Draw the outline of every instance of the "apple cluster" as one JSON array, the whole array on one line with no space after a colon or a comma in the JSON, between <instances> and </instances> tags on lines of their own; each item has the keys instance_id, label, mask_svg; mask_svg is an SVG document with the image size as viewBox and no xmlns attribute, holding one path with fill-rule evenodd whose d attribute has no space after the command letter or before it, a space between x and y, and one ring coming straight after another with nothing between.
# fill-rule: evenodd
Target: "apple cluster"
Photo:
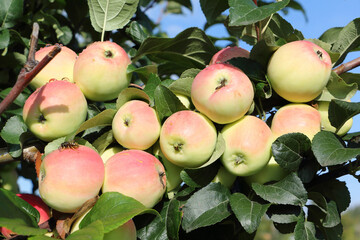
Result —
<instances>
[{"instance_id":1,"label":"apple cluster","mask_svg":"<svg viewBox=\"0 0 360 240\"><path fill-rule=\"evenodd\" d=\"M119 192L135 199L148 208L154 207L163 197L165 193L170 193L182 185L180 174L183 169L201 168L207 166L220 140L224 141L224 148L219 159L222 165L213 181L220 182L230 188L237 177L242 177L249 183L255 182L262 183L279 180L288 173L278 165L272 155L271 145L280 136L288 133L297 132L303 133L311 140L315 134L323 129L335 132L328 119L328 102L318 102L315 107L311 103L321 94L329 79L331 71L331 60L326 51L312 42L303 40L288 43L278 48L270 59L267 70L267 77L272 88L281 97L289 102L287 105L279 107L273 117L270 125L253 113L255 92L252 81L242 70L228 62L232 58L250 58L249 52L239 47L226 47L214 55L208 66L200 71L193 80L191 86L191 97L175 94L187 109L178 111L161 121L155 107L143 100L129 100L118 108L112 120L112 133L116 142L100 155L95 149L72 142L66 142L43 158L39 175L39 191L42 201L51 208L64 213L74 213L88 200L102 193L109 192ZM78 55L67 47L62 47L62 51L38 74L30 84L34 91L27 100L23 109L24 122L35 136L46 142L74 134L87 117L88 101L104 102L116 99L121 91L129 87L131 76L127 71L131 61L124 49L112 42L94 42ZM109 233L108 239L117 239L113 236L132 236L125 239L136 239L135 224L131 221L115 231L123 233ZM40 49L36 54L36 58L40 59L51 50L50 46ZM351 127L350 120L338 134L345 134ZM72 229L77 230L81 218Z\"/></svg>"}]
</instances>

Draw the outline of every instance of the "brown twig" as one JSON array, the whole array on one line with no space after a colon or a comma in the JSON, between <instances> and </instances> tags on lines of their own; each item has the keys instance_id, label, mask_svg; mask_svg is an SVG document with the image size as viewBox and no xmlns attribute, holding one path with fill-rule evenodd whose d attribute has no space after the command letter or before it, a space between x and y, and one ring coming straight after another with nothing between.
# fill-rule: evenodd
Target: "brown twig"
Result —
<instances>
[{"instance_id":1,"label":"brown twig","mask_svg":"<svg viewBox=\"0 0 360 240\"><path fill-rule=\"evenodd\" d=\"M39 151L37 147L35 146L30 146L23 149L23 160L26 160L24 161L35 163L37 155ZM0 165L3 164L7 163L22 160L20 159L14 159L9 153L7 148L1 148L0 151Z\"/></svg>"},{"instance_id":2,"label":"brown twig","mask_svg":"<svg viewBox=\"0 0 360 240\"><path fill-rule=\"evenodd\" d=\"M352 60L346 63L344 63L340 65L334 69L333 70L336 74L341 75L341 74L349 71L359 66L360 66L360 57L357 58Z\"/></svg>"},{"instance_id":3,"label":"brown twig","mask_svg":"<svg viewBox=\"0 0 360 240\"><path fill-rule=\"evenodd\" d=\"M16 82L14 86L9 93L5 98L0 104L0 114L2 114L6 109L17 97L25 88L36 75L61 51L61 46L57 43L52 50L38 63L35 59L35 55L38 39L39 27L37 23L34 23L31 38L30 44L30 48L27 62L21 70L19 74Z\"/></svg>"},{"instance_id":4,"label":"brown twig","mask_svg":"<svg viewBox=\"0 0 360 240\"><path fill-rule=\"evenodd\" d=\"M259 42L261 38L260 23L261 22L257 22L255 23L255 27L257 42ZM254 3L257 7L258 5L257 0L253 0Z\"/></svg>"}]
</instances>

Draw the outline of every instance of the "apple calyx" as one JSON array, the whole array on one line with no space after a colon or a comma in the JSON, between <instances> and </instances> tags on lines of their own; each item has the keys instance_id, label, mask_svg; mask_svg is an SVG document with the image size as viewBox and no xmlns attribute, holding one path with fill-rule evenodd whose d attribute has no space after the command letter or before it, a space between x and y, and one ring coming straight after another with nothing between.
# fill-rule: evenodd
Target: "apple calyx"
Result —
<instances>
[{"instance_id":1,"label":"apple calyx","mask_svg":"<svg viewBox=\"0 0 360 240\"><path fill-rule=\"evenodd\" d=\"M176 144L175 142L173 146L175 151L177 152L181 152L182 148L182 147L184 144L183 143L179 143L177 142Z\"/></svg>"},{"instance_id":2,"label":"apple calyx","mask_svg":"<svg viewBox=\"0 0 360 240\"><path fill-rule=\"evenodd\" d=\"M105 50L105 57L108 58L113 58L114 56L114 55L111 50Z\"/></svg>"},{"instance_id":3,"label":"apple calyx","mask_svg":"<svg viewBox=\"0 0 360 240\"><path fill-rule=\"evenodd\" d=\"M223 86L224 88L227 82L227 79L226 78L222 78L219 83L221 85L219 85L214 89L217 90L218 90L222 88Z\"/></svg>"},{"instance_id":4,"label":"apple calyx","mask_svg":"<svg viewBox=\"0 0 360 240\"><path fill-rule=\"evenodd\" d=\"M323 55L322 51L318 50L317 49L316 53L321 61L322 59L323 61Z\"/></svg>"},{"instance_id":5,"label":"apple calyx","mask_svg":"<svg viewBox=\"0 0 360 240\"><path fill-rule=\"evenodd\" d=\"M245 162L245 156L243 154L239 153L237 154L235 154L234 157L235 165L239 165Z\"/></svg>"},{"instance_id":6,"label":"apple calyx","mask_svg":"<svg viewBox=\"0 0 360 240\"><path fill-rule=\"evenodd\" d=\"M46 120L46 119L43 114L40 114L38 121L43 124Z\"/></svg>"}]
</instances>

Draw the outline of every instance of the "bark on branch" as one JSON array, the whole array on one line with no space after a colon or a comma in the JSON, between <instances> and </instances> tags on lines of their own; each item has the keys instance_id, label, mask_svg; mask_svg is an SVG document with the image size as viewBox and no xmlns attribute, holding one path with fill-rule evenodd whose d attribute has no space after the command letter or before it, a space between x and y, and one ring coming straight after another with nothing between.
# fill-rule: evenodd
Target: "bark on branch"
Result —
<instances>
[{"instance_id":1,"label":"bark on branch","mask_svg":"<svg viewBox=\"0 0 360 240\"><path fill-rule=\"evenodd\" d=\"M336 74L341 75L341 74L349 71L359 66L360 66L360 57L357 58L352 60L346 63L344 63L340 65L334 69L333 70Z\"/></svg>"}]
</instances>

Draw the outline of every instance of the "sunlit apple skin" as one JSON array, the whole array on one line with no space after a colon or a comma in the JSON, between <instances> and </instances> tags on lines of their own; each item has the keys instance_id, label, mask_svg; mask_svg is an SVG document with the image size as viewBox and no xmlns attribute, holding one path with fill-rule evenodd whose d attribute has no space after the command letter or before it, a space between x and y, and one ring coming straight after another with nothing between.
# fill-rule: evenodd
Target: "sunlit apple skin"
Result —
<instances>
[{"instance_id":1,"label":"sunlit apple skin","mask_svg":"<svg viewBox=\"0 0 360 240\"><path fill-rule=\"evenodd\" d=\"M253 175L244 178L246 182L250 185L253 183L265 184L265 183L273 181L279 181L289 174L289 172L284 169L275 161L274 157L271 157L271 158L267 165L258 172Z\"/></svg>"},{"instance_id":2,"label":"sunlit apple skin","mask_svg":"<svg viewBox=\"0 0 360 240\"><path fill-rule=\"evenodd\" d=\"M267 71L267 75L272 87L278 95L291 102L307 102L313 100L320 94L327 83L330 76L332 63L329 54L323 49L310 41L302 40L288 43L280 47L272 56L268 64Z\"/></svg>"},{"instance_id":3,"label":"sunlit apple skin","mask_svg":"<svg viewBox=\"0 0 360 240\"><path fill-rule=\"evenodd\" d=\"M191 99L196 109L213 121L220 124L225 124L233 122L244 116L249 109L253 101L254 95L254 91L253 86L249 78L239 69L228 64L213 64L200 71L193 81L191 89Z\"/></svg>"},{"instance_id":4,"label":"sunlit apple skin","mask_svg":"<svg viewBox=\"0 0 360 240\"><path fill-rule=\"evenodd\" d=\"M208 118L201 114L190 110L184 110L175 113L168 117L163 124L160 134L160 140L159 140L161 151L168 160L174 164L186 168L195 168L200 166L207 162L214 151L217 138L217 133L214 125Z\"/></svg>"},{"instance_id":5,"label":"sunlit apple skin","mask_svg":"<svg viewBox=\"0 0 360 240\"><path fill-rule=\"evenodd\" d=\"M75 63L74 70L74 81L80 88L86 98L95 101L106 101L115 99L121 91L129 85L131 77L131 75L127 73L127 68L131 61L125 50L114 42L106 41L102 42L95 42L91 44L81 53L79 55Z\"/></svg>"},{"instance_id":6,"label":"sunlit apple skin","mask_svg":"<svg viewBox=\"0 0 360 240\"><path fill-rule=\"evenodd\" d=\"M226 187L230 189L234 183L236 179L237 176L229 172L224 166L220 166L218 172L212 181L213 182L219 182Z\"/></svg>"},{"instance_id":7,"label":"sunlit apple skin","mask_svg":"<svg viewBox=\"0 0 360 240\"><path fill-rule=\"evenodd\" d=\"M211 64L220 63L224 63L228 61L233 58L241 57L245 58L249 58L250 54L250 52L243 48L236 46L232 47L227 47L222 49L215 54L212 58L210 62L210 66Z\"/></svg>"},{"instance_id":8,"label":"sunlit apple skin","mask_svg":"<svg viewBox=\"0 0 360 240\"><path fill-rule=\"evenodd\" d=\"M117 153L122 151L125 149L121 146L112 146L114 147L107 148L101 155L102 161L103 159L104 164L106 163L108 159Z\"/></svg>"},{"instance_id":9,"label":"sunlit apple skin","mask_svg":"<svg viewBox=\"0 0 360 240\"><path fill-rule=\"evenodd\" d=\"M67 135L77 130L80 125L85 121L87 114L87 102L83 94L75 84L65 81L51 81L32 93L26 101L23 108L23 118L25 123L33 134L40 139L47 142Z\"/></svg>"},{"instance_id":10,"label":"sunlit apple skin","mask_svg":"<svg viewBox=\"0 0 360 240\"><path fill-rule=\"evenodd\" d=\"M227 125L223 128L221 132L225 142L225 151L221 157L221 161L224 167L231 173L237 176L248 176L256 173L267 164L271 156L271 145L273 140L273 136L271 130L265 122L254 116L247 115L235 122Z\"/></svg>"},{"instance_id":11,"label":"sunlit apple skin","mask_svg":"<svg viewBox=\"0 0 360 240\"><path fill-rule=\"evenodd\" d=\"M180 176L180 172L185 168L176 165L171 162L167 159L166 158L162 152L161 151L159 143L155 144L153 148L153 155L159 158L160 156L161 162L162 162L164 166L166 171L167 181L166 185L167 187L167 192L170 192L175 189L179 187L182 182L182 180Z\"/></svg>"},{"instance_id":12,"label":"sunlit apple skin","mask_svg":"<svg viewBox=\"0 0 360 240\"><path fill-rule=\"evenodd\" d=\"M161 126L158 116L155 110L147 103L143 101L137 100L131 100L120 107L113 119L112 126L113 133L115 138L119 144L126 148L131 149L135 149L144 150L152 146L157 140L159 138Z\"/></svg>"},{"instance_id":13,"label":"sunlit apple skin","mask_svg":"<svg viewBox=\"0 0 360 240\"><path fill-rule=\"evenodd\" d=\"M336 128L332 126L328 117L328 111L330 102L323 101L319 101L318 103L317 101L317 110L319 111L321 118L321 129L323 130L330 131L335 133L336 129ZM352 118L345 122L345 123L339 130L337 133L337 135L342 136L346 134L351 128L353 123L353 119Z\"/></svg>"},{"instance_id":14,"label":"sunlit apple skin","mask_svg":"<svg viewBox=\"0 0 360 240\"><path fill-rule=\"evenodd\" d=\"M62 46L60 52L40 71L33 79L29 84L34 89L38 88L46 84L51 79L65 80L73 83L73 72L74 66L77 56L75 52L66 46ZM40 61L52 50L54 46L48 46L43 48L42 48L35 53L35 60Z\"/></svg>"},{"instance_id":15,"label":"sunlit apple skin","mask_svg":"<svg viewBox=\"0 0 360 240\"><path fill-rule=\"evenodd\" d=\"M39 192L41 197L47 205L58 211L66 213L70 213L74 212L79 208L88 200L98 195L103 183L104 177L104 164L99 154L94 150L88 147L80 145L78 148L69 148L57 149L45 156L41 165L39 179Z\"/></svg>"},{"instance_id":16,"label":"sunlit apple skin","mask_svg":"<svg viewBox=\"0 0 360 240\"><path fill-rule=\"evenodd\" d=\"M274 140L282 135L289 133L299 132L305 134L311 141L314 136L317 133L321 130L321 120L320 113L314 108L309 105L305 104L297 103L299 104L294 103L283 106L275 113L271 125L271 129L274 135Z\"/></svg>"},{"instance_id":17,"label":"sunlit apple skin","mask_svg":"<svg viewBox=\"0 0 360 240\"><path fill-rule=\"evenodd\" d=\"M119 227L109 232L104 234L104 240L136 240L137 238L136 227L133 220L131 218L130 220ZM76 220L73 224L70 232L71 234L79 230L80 223L91 209L90 208L87 212L77 219Z\"/></svg>"},{"instance_id":18,"label":"sunlit apple skin","mask_svg":"<svg viewBox=\"0 0 360 240\"><path fill-rule=\"evenodd\" d=\"M15 194L19 197L27 202L32 206L39 212L40 216L39 222L38 223L39 225L49 220L50 216L50 211L49 207L45 204L41 198L35 195L31 194ZM4 227L0 227L0 232L7 238L11 238L11 235L15 233L8 229Z\"/></svg>"},{"instance_id":19,"label":"sunlit apple skin","mask_svg":"<svg viewBox=\"0 0 360 240\"><path fill-rule=\"evenodd\" d=\"M118 192L133 198L140 202L146 207L151 208L161 200L166 190L166 176L164 167L158 159L151 154L141 150L124 150L114 155L108 159L105 165L105 177L102 189L103 193L108 192Z\"/></svg>"}]
</instances>

